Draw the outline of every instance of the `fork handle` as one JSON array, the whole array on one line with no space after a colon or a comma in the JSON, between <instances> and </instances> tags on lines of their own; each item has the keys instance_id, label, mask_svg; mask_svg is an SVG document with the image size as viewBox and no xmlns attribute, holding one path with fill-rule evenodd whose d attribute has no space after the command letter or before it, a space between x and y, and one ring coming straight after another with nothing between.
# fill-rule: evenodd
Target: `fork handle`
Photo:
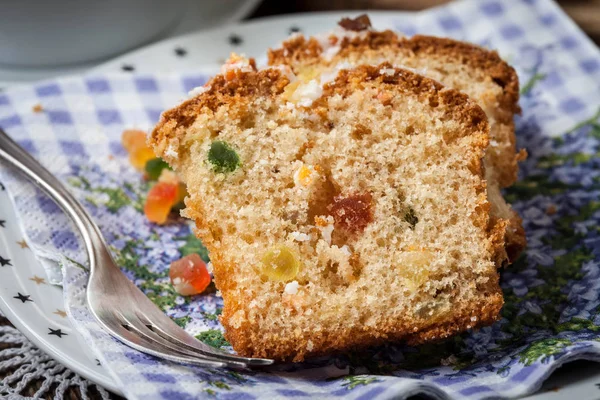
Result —
<instances>
[{"instance_id":1,"label":"fork handle","mask_svg":"<svg viewBox=\"0 0 600 400\"><path fill-rule=\"evenodd\" d=\"M59 180L13 140L0 128L0 158L22 173L38 187L56 202L71 218L80 232L84 242L89 257L90 267L93 271L98 255L95 249L106 249L106 245L98 227L84 208L64 185Z\"/></svg>"}]
</instances>

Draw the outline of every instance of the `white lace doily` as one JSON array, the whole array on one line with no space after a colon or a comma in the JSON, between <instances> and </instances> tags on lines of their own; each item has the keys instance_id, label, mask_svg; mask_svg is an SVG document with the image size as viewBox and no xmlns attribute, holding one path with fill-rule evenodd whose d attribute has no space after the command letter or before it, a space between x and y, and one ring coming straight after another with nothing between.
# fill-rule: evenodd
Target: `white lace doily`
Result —
<instances>
[{"instance_id":1,"label":"white lace doily","mask_svg":"<svg viewBox=\"0 0 600 400\"><path fill-rule=\"evenodd\" d=\"M48 355L39 349L15 328L8 325L0 325L0 345L9 345L5 348L0 347L0 399L35 399L44 398L62 399L69 398L67 390L74 387L80 399L97 399L108 400L117 397L110 394L104 389L88 381L54 360ZM34 386L40 387L33 391Z\"/></svg>"}]
</instances>

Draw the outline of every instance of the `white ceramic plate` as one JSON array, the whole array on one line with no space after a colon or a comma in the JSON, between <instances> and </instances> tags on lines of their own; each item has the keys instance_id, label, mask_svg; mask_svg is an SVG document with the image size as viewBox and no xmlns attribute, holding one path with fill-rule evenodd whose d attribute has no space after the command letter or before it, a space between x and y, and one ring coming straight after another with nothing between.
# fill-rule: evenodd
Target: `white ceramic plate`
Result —
<instances>
[{"instance_id":1,"label":"white ceramic plate","mask_svg":"<svg viewBox=\"0 0 600 400\"><path fill-rule=\"evenodd\" d=\"M223 64L232 52L256 58L259 65L266 59L265 50L270 47L275 47L292 32L300 32L306 35L321 33L325 27L335 26L342 17L353 17L359 15L365 11L348 12L302 13L283 16L269 17L235 25L231 25L205 31L187 34L162 41L151 46L134 51L94 68L94 72L115 72L119 71L152 72L169 72L187 70L202 71L206 69L211 72ZM414 14L407 12L379 12L369 11L369 16L374 26L380 29L398 29L390 24L391 19L406 18ZM183 50L185 54L180 56L178 51Z\"/></svg>"},{"instance_id":2,"label":"white ceramic plate","mask_svg":"<svg viewBox=\"0 0 600 400\"><path fill-rule=\"evenodd\" d=\"M64 308L61 289L33 279L44 276L44 270L27 247L22 248L22 235L17 225L15 214L6 192L0 190L0 279L0 309L14 325L39 347L74 371L114 392L119 393L111 378L97 363L94 356L83 343L68 321L60 313ZM324 26L332 26L343 16L353 16L361 12L349 13L296 14L282 17L269 18L168 39L122 56L96 68L95 72L135 71L146 72L188 70L214 72L222 61L232 52L244 53L249 56L264 57L265 48L275 45L293 31L299 30L306 34L322 32ZM600 364L588 362L577 362L564 366L548 379L540 391L528 399L583 400L600 398ZM389 25L391 13L368 12L374 25L382 29L395 27ZM409 13L393 13L398 17L410 17Z\"/></svg>"},{"instance_id":3,"label":"white ceramic plate","mask_svg":"<svg viewBox=\"0 0 600 400\"><path fill-rule=\"evenodd\" d=\"M45 272L24 240L13 207L6 191L0 185L0 310L30 340L51 356L77 373L118 394L119 392L112 379L102 367L71 324L65 312L62 289L47 283Z\"/></svg>"}]
</instances>

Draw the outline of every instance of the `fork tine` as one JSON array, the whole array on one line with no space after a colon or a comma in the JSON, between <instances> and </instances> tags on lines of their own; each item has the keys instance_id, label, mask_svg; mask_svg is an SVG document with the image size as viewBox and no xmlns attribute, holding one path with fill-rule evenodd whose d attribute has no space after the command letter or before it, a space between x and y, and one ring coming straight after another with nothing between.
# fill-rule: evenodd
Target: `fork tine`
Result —
<instances>
[{"instance_id":1,"label":"fork tine","mask_svg":"<svg viewBox=\"0 0 600 400\"><path fill-rule=\"evenodd\" d=\"M145 324L152 326L154 332L180 346L188 348L190 350L221 360L235 361L244 363L248 365L257 366L264 366L273 364L274 360L269 359L253 358L243 357L227 353L219 349L209 346L193 337L172 321L169 317L162 313L158 316L157 313L150 313L140 317Z\"/></svg>"},{"instance_id":2,"label":"fork tine","mask_svg":"<svg viewBox=\"0 0 600 400\"><path fill-rule=\"evenodd\" d=\"M122 272L115 262L99 228L86 210L63 184L36 160L10 138L5 132L0 129L0 159L5 160L37 185L61 207L72 220L81 234L89 260L90 270L86 296L89 309L99 323L112 335L126 344L143 352L177 362L188 363L218 368L230 365L250 364L259 365L271 364L271 360L254 360L227 354L197 341L188 335L157 308ZM120 325L123 321L113 308L126 304L136 314L154 314L152 320L161 322L150 324L157 327L156 336L148 332L151 330L136 324L131 326L137 327L136 334L125 329ZM174 353L173 346L165 344L165 339L185 348L186 355L193 349L194 357L186 356L181 349ZM162 336L164 340L159 342L157 336ZM205 357L200 357L196 352L202 353ZM216 362L215 357L223 360Z\"/></svg>"},{"instance_id":3,"label":"fork tine","mask_svg":"<svg viewBox=\"0 0 600 400\"><path fill-rule=\"evenodd\" d=\"M127 330L117 321L111 321L114 323L107 324L102 320L104 326L109 332L114 337L131 347L145 353L174 362L191 364L203 367L218 368L227 367L226 363L205 358L195 357L190 357L172 353L169 349L162 346L155 342L151 342L140 336Z\"/></svg>"},{"instance_id":4,"label":"fork tine","mask_svg":"<svg viewBox=\"0 0 600 400\"><path fill-rule=\"evenodd\" d=\"M241 362L250 366L264 366L273 364L275 360L243 357L231 354L203 343L190 335L159 309L136 287L128 279L127 282L133 286L135 292L139 292L140 296L136 298L138 309L139 311L138 316L145 325L152 325L153 331L161 336L165 339L173 342L179 346L185 347L195 352L198 352L208 357L229 361Z\"/></svg>"},{"instance_id":5,"label":"fork tine","mask_svg":"<svg viewBox=\"0 0 600 400\"><path fill-rule=\"evenodd\" d=\"M240 368L247 368L247 364L242 362L231 360L219 360L216 358L205 355L195 350L190 350L166 339L156 333L151 329L137 316L121 314L123 318L136 333L148 341L154 341L176 353L186 356L204 359L214 361L225 362L229 367Z\"/></svg>"}]
</instances>

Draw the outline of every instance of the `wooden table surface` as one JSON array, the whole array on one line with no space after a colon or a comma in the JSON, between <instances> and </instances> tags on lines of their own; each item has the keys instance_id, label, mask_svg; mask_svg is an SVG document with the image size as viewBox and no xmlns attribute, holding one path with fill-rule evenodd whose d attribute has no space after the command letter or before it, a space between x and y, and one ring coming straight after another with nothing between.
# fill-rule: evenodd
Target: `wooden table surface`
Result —
<instances>
[{"instance_id":1,"label":"wooden table surface","mask_svg":"<svg viewBox=\"0 0 600 400\"><path fill-rule=\"evenodd\" d=\"M279 0L265 0L249 18L256 18L264 16L302 12L353 9L420 10L445 3L449 0L333 0L329 1L309 0L298 0L287 2L283 2ZM559 4L596 43L600 44L600 0L560 0ZM74 390L69 392L68 398L74 399L79 397ZM11 324L4 318L0 317L0 325ZM26 393L34 394L37 387L33 385ZM11 345L0 343L0 349L6 348ZM100 398L92 394L91 398ZM0 379L5 378L1 374ZM115 399L120 398L114 395Z\"/></svg>"}]
</instances>

